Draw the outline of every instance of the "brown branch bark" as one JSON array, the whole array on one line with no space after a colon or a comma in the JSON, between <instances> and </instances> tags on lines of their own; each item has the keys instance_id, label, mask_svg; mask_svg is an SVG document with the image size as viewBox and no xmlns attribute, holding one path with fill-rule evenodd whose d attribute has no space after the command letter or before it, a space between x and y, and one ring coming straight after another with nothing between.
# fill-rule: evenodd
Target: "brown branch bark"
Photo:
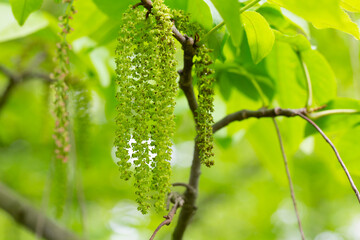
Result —
<instances>
[{"instance_id":1,"label":"brown branch bark","mask_svg":"<svg viewBox=\"0 0 360 240\"><path fill-rule=\"evenodd\" d=\"M184 53L184 65L183 69L178 72L180 76L179 87L181 88L185 95L189 106L194 118L195 123L196 121L197 111L198 105L196 97L194 91L192 80L192 76L193 58L195 54L194 40L191 38L185 35L186 40L182 45L182 46Z\"/></svg>"},{"instance_id":2,"label":"brown branch bark","mask_svg":"<svg viewBox=\"0 0 360 240\"><path fill-rule=\"evenodd\" d=\"M297 115L299 113L305 114L306 113L306 109L284 109L280 108L266 109L263 108L257 111L245 110L243 110L239 111L228 115L213 125L213 131L214 133L221 129L225 127L232 122L237 121L241 121L250 118L276 117L277 116L293 117Z\"/></svg>"},{"instance_id":3,"label":"brown branch bark","mask_svg":"<svg viewBox=\"0 0 360 240\"><path fill-rule=\"evenodd\" d=\"M184 204L184 200L182 196L180 195L178 195L173 198L175 199L171 199L174 201L174 205L173 206L168 214L169 215L164 216L165 220L161 223L160 224L156 229L150 238L150 240L153 240L155 237L157 233L161 228L162 226L166 225L170 225L171 221L172 223L173 218L176 213L177 209L183 205Z\"/></svg>"},{"instance_id":4,"label":"brown branch bark","mask_svg":"<svg viewBox=\"0 0 360 240\"><path fill-rule=\"evenodd\" d=\"M15 194L15 193L6 186L0 182L0 208L6 212L16 221L31 231L35 234L37 230L37 225L38 219L42 219L44 226L39 236L49 240L78 240L82 239L53 221L34 208L23 199Z\"/></svg>"}]
</instances>

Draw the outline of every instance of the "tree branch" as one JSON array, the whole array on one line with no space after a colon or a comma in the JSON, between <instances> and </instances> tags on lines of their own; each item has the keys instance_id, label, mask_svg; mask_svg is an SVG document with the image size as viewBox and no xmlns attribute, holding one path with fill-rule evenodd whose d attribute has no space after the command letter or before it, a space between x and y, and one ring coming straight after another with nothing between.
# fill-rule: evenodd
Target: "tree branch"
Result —
<instances>
[{"instance_id":1,"label":"tree branch","mask_svg":"<svg viewBox=\"0 0 360 240\"><path fill-rule=\"evenodd\" d=\"M180 183L174 183L171 185L175 187L177 186L181 186L185 187L185 188L193 193L196 193L196 191L193 187L188 184L179 182Z\"/></svg>"},{"instance_id":2,"label":"tree branch","mask_svg":"<svg viewBox=\"0 0 360 240\"><path fill-rule=\"evenodd\" d=\"M260 110L256 111L246 110L242 110L228 115L213 125L213 133L214 133L226 126L232 122L237 121L241 121L250 118L276 117L277 116L293 117L297 115L299 114L297 113L306 114L306 110L305 108L299 109L287 109L277 108L269 109L261 108Z\"/></svg>"},{"instance_id":3,"label":"tree branch","mask_svg":"<svg viewBox=\"0 0 360 240\"><path fill-rule=\"evenodd\" d=\"M46 82L50 83L53 81L50 77L49 75L42 73L29 71L25 71L19 74L14 73L3 65L0 65L0 72L1 72L7 77L9 81L8 84L0 97L0 109L3 107L9 97L12 90L16 85L27 80L34 79L41 79L45 81Z\"/></svg>"},{"instance_id":4,"label":"tree branch","mask_svg":"<svg viewBox=\"0 0 360 240\"><path fill-rule=\"evenodd\" d=\"M44 226L39 236L49 240L78 240L82 239L71 232L60 226L52 220L44 215L39 211L35 209L27 203L21 197L17 196L14 192L4 185L5 184L0 183L0 208L6 212L15 220L20 224L24 226L34 233L36 233L37 229L37 225L38 219L42 219L44 223Z\"/></svg>"},{"instance_id":5,"label":"tree branch","mask_svg":"<svg viewBox=\"0 0 360 240\"><path fill-rule=\"evenodd\" d=\"M195 143L193 160L192 162L189 180L189 184L187 184L193 188L187 188L184 194L184 198L185 202L181 209L177 224L172 237L174 240L178 240L182 239L185 231L189 223L197 208L196 205L197 194L198 190L199 180L201 172L200 170L201 164L199 156L199 149L196 143L196 138Z\"/></svg>"},{"instance_id":6,"label":"tree branch","mask_svg":"<svg viewBox=\"0 0 360 240\"><path fill-rule=\"evenodd\" d=\"M179 87L181 88L185 95L187 99L189 106L194 117L195 122L196 121L197 111L198 105L194 91L192 81L192 76L193 58L195 54L194 40L191 38L185 35L186 39L186 41L182 46L184 53L184 65L183 69L178 72L180 76Z\"/></svg>"},{"instance_id":7,"label":"tree branch","mask_svg":"<svg viewBox=\"0 0 360 240\"><path fill-rule=\"evenodd\" d=\"M297 207L296 199L292 181L288 165L287 157L286 156L284 146L282 140L280 131L277 123L274 117L273 120L276 130L283 158L284 162L284 164L288 180L291 196L295 212L297 219L298 224L302 240L305 240L305 237L302 226L301 221Z\"/></svg>"},{"instance_id":8,"label":"tree branch","mask_svg":"<svg viewBox=\"0 0 360 240\"><path fill-rule=\"evenodd\" d=\"M161 223L160 224L156 229L150 238L150 240L153 240L155 237L157 233L161 228L161 227L165 225L169 225L172 221L174 216L176 213L177 209L183 205L184 204L184 200L182 196L180 195L175 195L177 196L173 196L172 202L173 200L174 204L169 213L167 214L169 215L164 216L165 220Z\"/></svg>"},{"instance_id":9,"label":"tree branch","mask_svg":"<svg viewBox=\"0 0 360 240\"><path fill-rule=\"evenodd\" d=\"M298 112L297 115L298 115L305 120L311 124L322 136L329 145L330 145L334 152L339 162L345 173L356 196L360 204L360 195L358 190L345 164L341 158L339 153L334 145L331 141L320 128L320 127L315 124L312 120L307 117L302 113Z\"/></svg>"}]
</instances>

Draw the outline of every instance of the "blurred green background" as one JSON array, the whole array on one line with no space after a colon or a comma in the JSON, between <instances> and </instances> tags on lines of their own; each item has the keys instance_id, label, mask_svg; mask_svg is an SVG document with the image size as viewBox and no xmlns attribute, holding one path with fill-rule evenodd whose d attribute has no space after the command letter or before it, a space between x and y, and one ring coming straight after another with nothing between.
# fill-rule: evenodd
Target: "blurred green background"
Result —
<instances>
[{"instance_id":1,"label":"blurred green background","mask_svg":"<svg viewBox=\"0 0 360 240\"><path fill-rule=\"evenodd\" d=\"M71 24L75 31L67 37L73 46L71 56L71 75L74 81L85 87L90 99L89 120L80 134L82 138L78 140L76 128L71 140L76 149L71 154L70 188L63 216L58 221L63 225L91 239L132 240L147 239L162 220L164 213L143 215L137 211L131 182L120 181L113 147L114 133L114 117L116 113L114 49L122 12L135 1L94 0L90 1L76 0L75 7L78 11ZM300 239L277 137L271 119L253 119L233 124L215 134L215 167L202 169L197 212L185 235L185 239L288 239ZM303 226L307 239L322 240L360 240L360 213L358 203L330 147L301 119L278 118L288 158ZM39 78L16 84L5 104L0 109L0 180L18 192L37 208L54 217L54 206L51 199L53 189L51 172L54 144L51 136L54 125L51 109L52 93L47 83ZM214 119L218 120L227 114L244 109L257 110L263 106L246 77L221 70L221 64L242 63L249 73L256 75L272 106L301 108L306 100L304 84L291 81L291 74L295 74L291 67L292 57L279 51L281 43L275 43L274 49L266 59L257 65L247 63L246 52L250 52L245 38L239 47L233 47L228 34L223 27L209 42L219 71L217 76ZM49 74L54 68L54 57L58 31L57 18L65 10L62 6L50 0L44 0L41 9L31 14L22 27L14 20L9 2L0 0L0 64L17 73L29 70ZM359 42L346 33L331 29L316 29L311 24L283 9L284 14L309 38L313 49L317 49L326 59L333 70L337 89L337 98L331 98L334 106L359 108L360 78ZM360 184L359 142L360 132L360 115L322 117L318 122L338 148L356 183ZM172 182L187 182L192 156L195 133L193 120L183 93L179 91L175 113L177 126L174 142ZM222 20L210 1L166 0L168 6L192 13L192 21L199 21L206 30ZM0 210L0 240L25 239L36 239L34 235L15 223L6 213ZM279 74L286 74L282 83L288 94L281 91L270 70L264 67L272 62L280 65ZM176 222L160 230L157 239L170 239ZM0 73L0 94L4 91L8 82L6 76ZM179 44L177 57L179 64L178 69L182 69L182 50ZM331 87L331 80L328 86L314 90L326 95ZM359 15L350 14L354 21L360 24ZM73 102L70 108L74 112L75 106ZM276 18L269 13L269 20ZM73 88L71 98L77 92Z\"/></svg>"}]
</instances>

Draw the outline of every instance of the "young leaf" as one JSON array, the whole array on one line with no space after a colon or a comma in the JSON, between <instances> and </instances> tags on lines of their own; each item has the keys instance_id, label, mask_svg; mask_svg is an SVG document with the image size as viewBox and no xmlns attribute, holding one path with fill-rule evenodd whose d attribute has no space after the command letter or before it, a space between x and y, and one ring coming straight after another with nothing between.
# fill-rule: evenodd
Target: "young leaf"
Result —
<instances>
[{"instance_id":1,"label":"young leaf","mask_svg":"<svg viewBox=\"0 0 360 240\"><path fill-rule=\"evenodd\" d=\"M256 10L259 13L265 18L273 30L274 29L275 29L283 33L288 35L299 34L299 32L301 32L305 34L303 29L285 16L283 14L281 11L281 8L275 5L268 3L264 3L261 7Z\"/></svg>"},{"instance_id":2,"label":"young leaf","mask_svg":"<svg viewBox=\"0 0 360 240\"><path fill-rule=\"evenodd\" d=\"M189 0L188 5L188 13L190 13L193 20L201 25L206 29L210 30L212 26L212 17L209 6L202 0Z\"/></svg>"},{"instance_id":3,"label":"young leaf","mask_svg":"<svg viewBox=\"0 0 360 240\"><path fill-rule=\"evenodd\" d=\"M39 12L35 13L29 17L28 21L21 27L18 24L14 18L9 4L0 3L0 42L3 42L19 38L25 37L44 28L48 25L48 21L43 13Z\"/></svg>"},{"instance_id":4,"label":"young leaf","mask_svg":"<svg viewBox=\"0 0 360 240\"><path fill-rule=\"evenodd\" d=\"M320 29L325 28L332 28L337 29L350 34L354 36L358 39L360 39L360 35L359 28L341 8L340 4L340 0L304 0L300 1L296 0L269 0L287 9L303 18L308 21L312 22L315 27Z\"/></svg>"},{"instance_id":5,"label":"young leaf","mask_svg":"<svg viewBox=\"0 0 360 240\"><path fill-rule=\"evenodd\" d=\"M230 33L233 44L235 47L239 46L242 38L242 33L241 22L240 13L239 15L240 6L239 2L236 0L229 0L225 1L221 0L211 0L211 1L214 5L218 11L225 22L226 26Z\"/></svg>"},{"instance_id":6,"label":"young leaf","mask_svg":"<svg viewBox=\"0 0 360 240\"><path fill-rule=\"evenodd\" d=\"M118 20L116 21L121 20L122 14L128 7L131 4L135 4L134 1L128 0L115 1L109 0L93 0L94 4L104 13L111 19Z\"/></svg>"},{"instance_id":7,"label":"young leaf","mask_svg":"<svg viewBox=\"0 0 360 240\"><path fill-rule=\"evenodd\" d=\"M275 35L276 40L281 42L285 42L291 44L294 49L298 51L304 51L310 49L311 49L311 44L307 38L304 35L300 34L291 35L283 34L280 32L276 30L273 30Z\"/></svg>"},{"instance_id":8,"label":"young leaf","mask_svg":"<svg viewBox=\"0 0 360 240\"><path fill-rule=\"evenodd\" d=\"M299 77L296 71L301 69L299 58L291 45L285 42L276 41L274 45L273 49L266 59L266 65L271 77L273 78L276 84L277 100L280 106L284 108L300 108L304 106L306 98L306 92L304 86L300 83L304 82L302 74L299 82Z\"/></svg>"},{"instance_id":9,"label":"young leaf","mask_svg":"<svg viewBox=\"0 0 360 240\"><path fill-rule=\"evenodd\" d=\"M25 22L29 15L33 12L39 9L41 9L40 8L42 4L42 0L10 0L10 6L11 4L13 14L20 26L22 26Z\"/></svg>"},{"instance_id":10,"label":"young leaf","mask_svg":"<svg viewBox=\"0 0 360 240\"><path fill-rule=\"evenodd\" d=\"M258 63L270 53L274 44L275 39L274 34L266 20L259 13L251 11L246 11L241 15L248 41L251 52L251 55L254 62L256 65Z\"/></svg>"},{"instance_id":11,"label":"young leaf","mask_svg":"<svg viewBox=\"0 0 360 240\"><path fill-rule=\"evenodd\" d=\"M360 12L360 1L358 0L341 0L341 8L342 6L345 10L353 12Z\"/></svg>"}]
</instances>

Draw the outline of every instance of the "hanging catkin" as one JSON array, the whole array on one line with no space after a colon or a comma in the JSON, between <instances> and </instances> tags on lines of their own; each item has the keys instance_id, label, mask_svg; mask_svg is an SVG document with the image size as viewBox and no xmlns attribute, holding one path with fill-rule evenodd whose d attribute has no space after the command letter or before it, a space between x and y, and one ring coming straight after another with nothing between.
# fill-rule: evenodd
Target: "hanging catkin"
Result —
<instances>
[{"instance_id":1,"label":"hanging catkin","mask_svg":"<svg viewBox=\"0 0 360 240\"><path fill-rule=\"evenodd\" d=\"M118 163L122 179L128 180L133 174L134 180L135 192L137 196L138 208L142 213L147 213L152 202L157 210L164 209L165 199L170 189L170 172L171 148L172 144L171 139L175 129L174 114L175 98L177 94L175 50L175 45L171 29L173 25L169 9L164 5L162 0L154 0L150 15L146 14L146 10L141 8L129 9L123 16L123 24L120 31L116 53L117 75L117 84L118 88L117 97L118 102L116 122L117 126L115 144L117 150L116 154L119 159ZM128 150L132 146L133 153L131 160ZM130 139L134 139L135 143L130 144ZM149 153L156 154L152 159Z\"/></svg>"}]
</instances>

